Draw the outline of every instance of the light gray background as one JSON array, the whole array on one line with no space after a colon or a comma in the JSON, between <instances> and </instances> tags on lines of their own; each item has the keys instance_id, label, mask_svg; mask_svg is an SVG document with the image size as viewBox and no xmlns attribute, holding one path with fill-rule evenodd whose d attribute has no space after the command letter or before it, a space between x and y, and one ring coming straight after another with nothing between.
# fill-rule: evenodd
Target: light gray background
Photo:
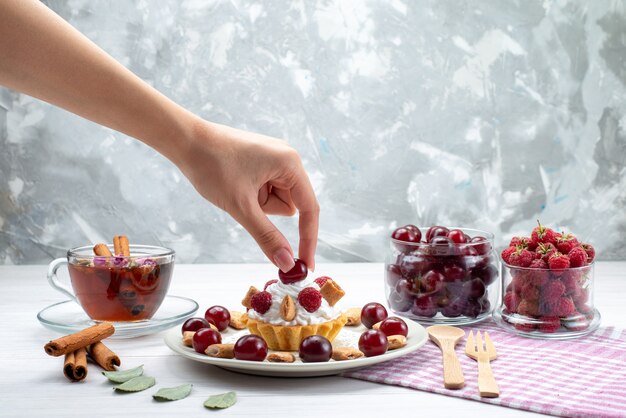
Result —
<instances>
[{"instance_id":1,"label":"light gray background","mask_svg":"<svg viewBox=\"0 0 626 418\"><path fill-rule=\"evenodd\" d=\"M539 217L546 225L564 227L596 245L602 259L625 259L626 191L626 3L619 1L399 1L185 1L133 2L76 0L45 2L55 11L150 84L206 119L287 139L300 153L322 206L318 261L383 261L389 230L403 223L459 225L494 231L500 244L514 234L528 233ZM251 238L227 215L201 199L178 170L165 159L141 143L29 97L0 89L0 263L43 263L62 254L68 247L109 239L113 234L126 233L134 243L163 244L177 249L180 262L236 262L265 260ZM278 225L297 248L297 220L276 218Z\"/></svg>"}]
</instances>

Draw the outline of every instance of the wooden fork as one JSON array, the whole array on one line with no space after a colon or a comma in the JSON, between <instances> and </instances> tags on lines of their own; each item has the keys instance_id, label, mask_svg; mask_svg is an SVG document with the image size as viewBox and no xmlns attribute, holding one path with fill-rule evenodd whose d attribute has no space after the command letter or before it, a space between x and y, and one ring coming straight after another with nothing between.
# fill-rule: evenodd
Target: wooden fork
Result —
<instances>
[{"instance_id":1,"label":"wooden fork","mask_svg":"<svg viewBox=\"0 0 626 418\"><path fill-rule=\"evenodd\" d=\"M491 398L499 396L499 389L492 372L489 361L496 359L497 355L495 347L488 333L484 331L484 337L485 343L483 347L483 338L478 330L476 334L476 342L472 331L470 331L467 338L465 351L468 356L478 362L478 384L480 396Z\"/></svg>"}]
</instances>

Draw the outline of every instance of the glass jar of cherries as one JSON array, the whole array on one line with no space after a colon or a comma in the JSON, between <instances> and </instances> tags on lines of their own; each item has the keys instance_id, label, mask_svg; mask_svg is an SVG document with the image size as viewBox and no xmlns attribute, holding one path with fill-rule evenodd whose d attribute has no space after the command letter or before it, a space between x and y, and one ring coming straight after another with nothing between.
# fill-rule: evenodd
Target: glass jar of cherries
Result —
<instances>
[{"instance_id":1,"label":"glass jar of cherries","mask_svg":"<svg viewBox=\"0 0 626 418\"><path fill-rule=\"evenodd\" d=\"M499 291L499 271L493 249L493 234L483 231L465 228L448 228L440 226L433 226L429 228L419 228L413 225L407 225L395 230L391 235L390 248L385 267L385 289L388 305L395 313L429 324L435 323L456 325L474 323L489 317L497 302Z\"/></svg>"}]
</instances>

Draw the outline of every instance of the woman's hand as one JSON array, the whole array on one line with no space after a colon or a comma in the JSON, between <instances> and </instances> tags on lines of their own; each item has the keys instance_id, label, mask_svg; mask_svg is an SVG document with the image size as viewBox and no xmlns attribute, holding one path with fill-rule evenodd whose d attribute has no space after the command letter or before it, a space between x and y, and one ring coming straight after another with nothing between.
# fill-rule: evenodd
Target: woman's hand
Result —
<instances>
[{"instance_id":1,"label":"woman's hand","mask_svg":"<svg viewBox=\"0 0 626 418\"><path fill-rule=\"evenodd\" d=\"M193 134L178 161L179 167L203 197L227 212L251 234L268 258L274 262L282 271L288 271L294 266L293 253L287 240L266 215L293 216L297 210L299 214L299 256L312 271L315 266L314 258L317 240L319 217L319 206L307 175L297 152L284 141L273 138L199 120L193 130Z\"/></svg>"}]
</instances>

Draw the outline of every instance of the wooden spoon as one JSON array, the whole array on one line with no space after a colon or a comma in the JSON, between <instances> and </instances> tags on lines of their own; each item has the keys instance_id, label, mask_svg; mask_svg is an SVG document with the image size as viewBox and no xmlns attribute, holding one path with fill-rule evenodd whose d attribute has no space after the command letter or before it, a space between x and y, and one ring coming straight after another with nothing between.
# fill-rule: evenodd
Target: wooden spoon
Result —
<instances>
[{"instance_id":1,"label":"wooden spoon","mask_svg":"<svg viewBox=\"0 0 626 418\"><path fill-rule=\"evenodd\" d=\"M443 358L444 386L449 389L461 389L464 385L464 376L457 356L455 352L455 347L459 340L465 336L463 329L445 325L434 325L426 329L431 340L441 349Z\"/></svg>"}]
</instances>

